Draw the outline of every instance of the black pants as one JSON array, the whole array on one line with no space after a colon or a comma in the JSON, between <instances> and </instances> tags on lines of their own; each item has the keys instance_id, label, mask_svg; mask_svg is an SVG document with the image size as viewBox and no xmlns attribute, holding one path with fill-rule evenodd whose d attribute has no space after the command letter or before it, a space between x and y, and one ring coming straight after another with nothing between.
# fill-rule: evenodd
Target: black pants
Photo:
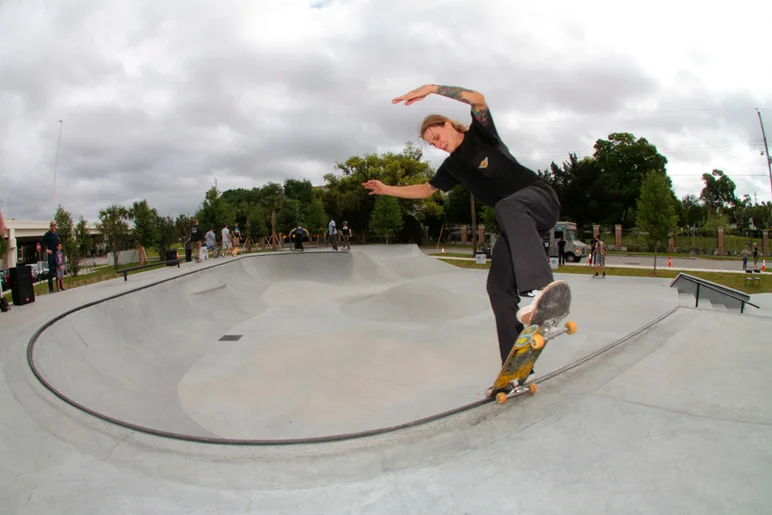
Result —
<instances>
[{"instance_id":1,"label":"black pants","mask_svg":"<svg viewBox=\"0 0 772 515\"><path fill-rule=\"evenodd\" d=\"M560 203L554 191L540 187L528 187L498 202L494 209L500 232L493 250L491 264L487 281L487 290L496 322L502 365L508 356L517 337L524 327L516 318L519 302L519 293L543 288L553 281L553 274L543 250L542 236L555 226L560 212Z\"/></svg>"},{"instance_id":2,"label":"black pants","mask_svg":"<svg viewBox=\"0 0 772 515\"><path fill-rule=\"evenodd\" d=\"M53 292L54 288L53 283L56 278L56 274L57 268L55 255L51 253L48 257L48 266L49 270L48 277L48 284L49 292Z\"/></svg>"}]
</instances>

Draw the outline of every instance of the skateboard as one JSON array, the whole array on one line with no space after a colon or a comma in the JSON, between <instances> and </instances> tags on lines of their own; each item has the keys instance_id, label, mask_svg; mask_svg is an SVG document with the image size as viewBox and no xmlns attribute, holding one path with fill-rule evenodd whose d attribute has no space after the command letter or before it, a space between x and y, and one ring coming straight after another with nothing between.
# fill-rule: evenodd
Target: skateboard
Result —
<instances>
[{"instance_id":1,"label":"skateboard","mask_svg":"<svg viewBox=\"0 0 772 515\"><path fill-rule=\"evenodd\" d=\"M524 393L536 394L537 386L535 382L531 382L524 385L520 384L527 378L543 350L547 341L565 333L570 335L575 333L577 328L575 322L569 321L561 328L557 328L561 321L568 315L571 301L571 289L565 281L559 280L551 283L544 289L534 308L529 325L525 326L519 335L512 350L503 365L490 391L489 396L494 397L499 404L503 404L508 398L520 395ZM517 380L518 386L512 384L513 380Z\"/></svg>"}]
</instances>

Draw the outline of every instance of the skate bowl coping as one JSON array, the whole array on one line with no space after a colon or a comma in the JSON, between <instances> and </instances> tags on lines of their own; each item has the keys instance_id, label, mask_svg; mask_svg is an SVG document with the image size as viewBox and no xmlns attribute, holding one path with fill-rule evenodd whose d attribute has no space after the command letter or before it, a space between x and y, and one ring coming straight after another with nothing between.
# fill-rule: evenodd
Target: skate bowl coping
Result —
<instances>
[{"instance_id":1,"label":"skate bowl coping","mask_svg":"<svg viewBox=\"0 0 772 515\"><path fill-rule=\"evenodd\" d=\"M699 307L700 298L708 300L713 304L718 304L723 305L729 309L738 309L743 314L747 304L758 309L759 306L750 302L750 295L738 290L687 274L679 273L669 286L678 289L679 294L690 294L694 295L695 301L695 307Z\"/></svg>"}]
</instances>

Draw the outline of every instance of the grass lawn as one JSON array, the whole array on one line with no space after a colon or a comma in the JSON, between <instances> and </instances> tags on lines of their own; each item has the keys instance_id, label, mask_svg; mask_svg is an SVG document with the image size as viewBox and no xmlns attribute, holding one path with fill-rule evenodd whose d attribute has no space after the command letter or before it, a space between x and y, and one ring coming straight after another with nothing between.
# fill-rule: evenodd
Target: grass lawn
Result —
<instances>
[{"instance_id":1,"label":"grass lawn","mask_svg":"<svg viewBox=\"0 0 772 515\"><path fill-rule=\"evenodd\" d=\"M772 276L762 275L761 285L750 286L745 284L745 275L737 273L727 273L691 271L688 274L750 294L763 293L772 293ZM656 277L651 269L626 268L622 267L606 267L606 276L617 276L659 278L675 278L680 272L671 270L658 268ZM463 261L439 258L442 261L462 268L479 269L490 269L490 259L483 265L479 265L472 261ZM596 269L589 267L564 267L559 269L559 273L589 275L593 275Z\"/></svg>"},{"instance_id":2,"label":"grass lawn","mask_svg":"<svg viewBox=\"0 0 772 515\"><path fill-rule=\"evenodd\" d=\"M735 256L695 255L683 253L674 253L670 254L665 252L658 252L656 255L658 258L668 257L679 258L686 258L710 260L723 261L734 261L741 262L743 258ZM430 255L436 256L441 255L452 257L474 257L473 251L472 247L455 247L447 248L443 255L440 250L433 250ZM639 257L654 257L655 255L653 252L635 252L607 251L607 255Z\"/></svg>"}]
</instances>

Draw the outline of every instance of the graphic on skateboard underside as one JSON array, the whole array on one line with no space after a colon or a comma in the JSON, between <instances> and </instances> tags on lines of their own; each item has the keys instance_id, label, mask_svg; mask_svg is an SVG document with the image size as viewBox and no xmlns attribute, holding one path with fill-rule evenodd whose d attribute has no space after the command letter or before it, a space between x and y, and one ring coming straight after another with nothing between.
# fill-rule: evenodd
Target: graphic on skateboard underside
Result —
<instances>
[{"instance_id":1,"label":"graphic on skateboard underside","mask_svg":"<svg viewBox=\"0 0 772 515\"><path fill-rule=\"evenodd\" d=\"M573 322L568 322L563 329L557 329L558 323L568 315L571 299L571 291L566 281L555 281L544 289L541 295L537 300L529 323L519 335L493 386L492 394L502 391L511 393L513 380L524 381L531 371L535 362L540 356L547 341L563 333L573 334L577 328ZM535 392L535 385L529 391ZM497 396L499 403L504 401Z\"/></svg>"}]
</instances>

